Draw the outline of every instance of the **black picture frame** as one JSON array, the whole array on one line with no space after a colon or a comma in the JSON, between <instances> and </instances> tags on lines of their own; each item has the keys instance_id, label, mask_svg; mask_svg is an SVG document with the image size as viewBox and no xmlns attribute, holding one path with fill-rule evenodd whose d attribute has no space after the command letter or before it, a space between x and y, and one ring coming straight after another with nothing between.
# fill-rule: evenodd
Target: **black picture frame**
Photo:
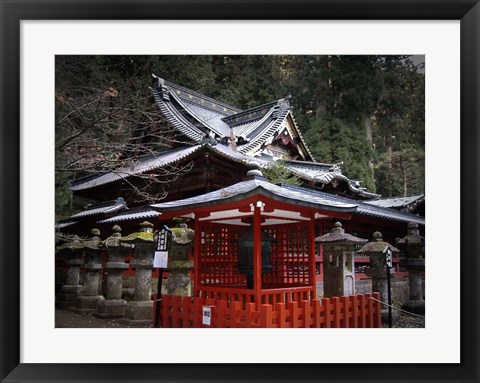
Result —
<instances>
[{"instance_id":1,"label":"black picture frame","mask_svg":"<svg viewBox=\"0 0 480 383\"><path fill-rule=\"evenodd\" d=\"M479 369L479 260L478 222L479 168L479 136L480 6L476 0L428 0L408 1L298 0L260 0L253 2L246 0L123 1L115 3L111 1L24 1L0 0L1 34L0 58L1 62L0 199L0 281L1 287L0 306L1 310L0 339L0 378L2 382L74 382L134 381L189 382L266 382L273 381L398 382L478 382L480 378ZM237 364L118 364L20 364L20 192L20 20L91 20L204 19L267 19L304 20L309 19L352 20L356 19L379 20L461 20L461 282L461 364ZM448 216L448 189L445 188L445 209Z\"/></svg>"}]
</instances>

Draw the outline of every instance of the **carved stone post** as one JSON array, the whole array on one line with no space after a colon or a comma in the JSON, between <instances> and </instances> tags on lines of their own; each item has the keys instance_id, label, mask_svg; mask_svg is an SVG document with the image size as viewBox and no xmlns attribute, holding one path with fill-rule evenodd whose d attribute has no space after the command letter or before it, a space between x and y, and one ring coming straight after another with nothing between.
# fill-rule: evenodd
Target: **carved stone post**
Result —
<instances>
[{"instance_id":1,"label":"carved stone post","mask_svg":"<svg viewBox=\"0 0 480 383\"><path fill-rule=\"evenodd\" d=\"M189 250L193 245L194 230L188 228L188 226L184 223L178 223L176 228L171 228L171 240L169 241L168 256L168 269L170 273L166 283L166 290L168 294L187 296L192 296L193 284L188 272L193 269L193 261L188 258Z\"/></svg>"},{"instance_id":2,"label":"carved stone post","mask_svg":"<svg viewBox=\"0 0 480 383\"><path fill-rule=\"evenodd\" d=\"M128 236L120 240L125 243L130 243L134 245L134 257L131 263L132 268L136 269L135 281L134 301L129 302L127 307L125 316L123 319L124 322L131 325L147 325L152 323L153 317L153 302L151 298L152 269L153 265L153 256L155 249L155 245L153 231L153 224L146 221L140 224L140 231L133 233Z\"/></svg>"},{"instance_id":3,"label":"carved stone post","mask_svg":"<svg viewBox=\"0 0 480 383\"><path fill-rule=\"evenodd\" d=\"M411 222L408 225L408 232L406 236L397 241L397 246L406 254L405 265L409 273L409 291L410 297L409 301L402 305L402 309L414 313L421 314L425 314L425 302L423 298L421 275L425 268L424 249L424 237L419 235L418 224Z\"/></svg>"},{"instance_id":4,"label":"carved stone post","mask_svg":"<svg viewBox=\"0 0 480 383\"><path fill-rule=\"evenodd\" d=\"M365 273L372 278L372 292L379 292L381 295L381 300L386 303L388 295L387 281L386 251L388 247L394 253L399 253L399 250L395 247L387 242L383 242L382 233L378 232L373 233L373 240L362 247L358 252L359 253L369 256L370 260L370 264ZM388 315L388 307L382 304L382 318L386 318ZM390 269L390 275L394 274L393 269Z\"/></svg>"},{"instance_id":5,"label":"carved stone post","mask_svg":"<svg viewBox=\"0 0 480 383\"><path fill-rule=\"evenodd\" d=\"M108 253L108 260L105 265L105 269L108 273L107 278L107 284L106 299L98 302L96 310L93 315L100 318L120 318L124 316L127 304L125 300L121 299L123 283L122 278L122 272L129 267L124 260L133 246L121 242L121 227L116 224L113 228L113 234L103 242L102 246Z\"/></svg>"},{"instance_id":6,"label":"carved stone post","mask_svg":"<svg viewBox=\"0 0 480 383\"><path fill-rule=\"evenodd\" d=\"M84 270L85 270L84 278L85 288L82 295L77 297L76 306L72 310L77 313L84 314L95 312L98 301L104 300L103 296L99 295L100 279L100 273L102 269L102 265L100 259L100 247L101 243L100 236L100 229L91 229L92 237L88 240L82 243L84 248L85 260Z\"/></svg>"},{"instance_id":7,"label":"carved stone post","mask_svg":"<svg viewBox=\"0 0 480 383\"><path fill-rule=\"evenodd\" d=\"M362 239L346 233L340 222L336 222L332 232L316 238L316 242L320 242L323 247L323 265L324 275L323 279L324 297L347 296L355 294L355 282L354 261L355 249L356 245L367 243L367 239Z\"/></svg>"},{"instance_id":8,"label":"carved stone post","mask_svg":"<svg viewBox=\"0 0 480 383\"><path fill-rule=\"evenodd\" d=\"M72 241L58 247L56 250L65 255L65 264L67 268L66 284L62 286L59 293L56 298L56 307L61 308L68 308L74 306L77 298L84 290L84 286L80 284L80 268L84 262L83 255L84 257L83 247L78 236L74 236Z\"/></svg>"}]
</instances>

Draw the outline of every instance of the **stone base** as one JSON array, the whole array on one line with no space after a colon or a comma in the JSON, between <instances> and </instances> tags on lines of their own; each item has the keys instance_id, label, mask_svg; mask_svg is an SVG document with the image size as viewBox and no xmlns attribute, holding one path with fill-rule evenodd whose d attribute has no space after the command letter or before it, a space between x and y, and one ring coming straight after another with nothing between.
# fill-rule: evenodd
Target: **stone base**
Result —
<instances>
[{"instance_id":1,"label":"stone base","mask_svg":"<svg viewBox=\"0 0 480 383\"><path fill-rule=\"evenodd\" d=\"M104 297L100 295L96 295L98 296L81 296L77 297L75 307L71 307L70 310L76 313L81 314L87 314L92 313L96 310L97 306L97 303L104 300Z\"/></svg>"},{"instance_id":2,"label":"stone base","mask_svg":"<svg viewBox=\"0 0 480 383\"><path fill-rule=\"evenodd\" d=\"M77 297L82 293L84 289L84 285L65 285L61 287L60 292L56 297L55 303L55 307L62 309L68 308L74 306L76 302Z\"/></svg>"},{"instance_id":3,"label":"stone base","mask_svg":"<svg viewBox=\"0 0 480 383\"><path fill-rule=\"evenodd\" d=\"M60 294L72 294L77 296L82 294L84 290L84 286L82 285L63 285L60 290Z\"/></svg>"},{"instance_id":4,"label":"stone base","mask_svg":"<svg viewBox=\"0 0 480 383\"><path fill-rule=\"evenodd\" d=\"M124 317L127 305L126 301L122 299L117 299L111 300L107 299L99 302L98 301L96 310L93 314L93 316L103 319L121 318Z\"/></svg>"},{"instance_id":5,"label":"stone base","mask_svg":"<svg viewBox=\"0 0 480 383\"><path fill-rule=\"evenodd\" d=\"M153 318L153 301L133 301L128 303L126 310L125 316L122 320L122 322L130 325L139 324L145 325L146 324L152 324Z\"/></svg>"},{"instance_id":6,"label":"stone base","mask_svg":"<svg viewBox=\"0 0 480 383\"><path fill-rule=\"evenodd\" d=\"M409 312L416 314L425 314L425 301L423 300L410 300L401 306L402 309Z\"/></svg>"},{"instance_id":7,"label":"stone base","mask_svg":"<svg viewBox=\"0 0 480 383\"><path fill-rule=\"evenodd\" d=\"M77 294L58 294L56 297L55 303L55 307L57 308L64 309L74 306L77 298Z\"/></svg>"}]
</instances>

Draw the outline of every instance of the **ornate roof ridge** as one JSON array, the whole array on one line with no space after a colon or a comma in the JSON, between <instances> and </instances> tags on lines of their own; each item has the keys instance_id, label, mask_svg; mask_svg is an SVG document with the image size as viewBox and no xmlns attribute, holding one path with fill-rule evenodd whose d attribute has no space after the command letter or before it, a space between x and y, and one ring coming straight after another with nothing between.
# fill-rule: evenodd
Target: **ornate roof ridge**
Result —
<instances>
[{"instance_id":1,"label":"ornate roof ridge","mask_svg":"<svg viewBox=\"0 0 480 383\"><path fill-rule=\"evenodd\" d=\"M154 74L151 75L159 84L164 83L167 87L172 88L199 98L211 103L224 107L234 113L241 111L241 109L203 94L188 88L166 80ZM205 105L200 104L198 105L207 108L209 107ZM219 110L212 108L210 109L218 112ZM191 102L195 102L193 98Z\"/></svg>"},{"instance_id":2,"label":"ornate roof ridge","mask_svg":"<svg viewBox=\"0 0 480 383\"><path fill-rule=\"evenodd\" d=\"M167 106L167 104L162 98L157 89L152 89L154 98L160 110L164 115L169 120L173 127L179 131L187 137L192 140L198 142L204 138L205 133L197 127L192 124L182 115L178 111L174 106L173 108L169 102Z\"/></svg>"},{"instance_id":3,"label":"ornate roof ridge","mask_svg":"<svg viewBox=\"0 0 480 383\"><path fill-rule=\"evenodd\" d=\"M224 137L224 132L222 132L217 129L213 126L207 121L198 116L197 115L194 111L192 111L188 104L188 102L177 95L176 94L172 94L172 96L179 105L182 108L195 120L220 137ZM198 105L197 107L202 108L206 110L212 110L202 105ZM196 125L191 124L194 126ZM217 112L216 109L215 112Z\"/></svg>"},{"instance_id":4,"label":"ornate roof ridge","mask_svg":"<svg viewBox=\"0 0 480 383\"><path fill-rule=\"evenodd\" d=\"M270 135L276 131L281 124L286 118L290 110L286 110L276 118L273 124L266 125L268 128L263 130L247 143L243 145L238 147L238 151L244 154L257 148L261 146L267 139Z\"/></svg>"},{"instance_id":5,"label":"ornate roof ridge","mask_svg":"<svg viewBox=\"0 0 480 383\"><path fill-rule=\"evenodd\" d=\"M228 125L233 126L237 125L232 120L260 111L264 109L270 109L276 106L283 107L283 109L290 109L291 107L290 103L288 98L283 98L272 101L256 106L243 110L233 115L222 118L222 120L228 124ZM247 122L242 120L241 124Z\"/></svg>"},{"instance_id":6,"label":"ornate roof ridge","mask_svg":"<svg viewBox=\"0 0 480 383\"><path fill-rule=\"evenodd\" d=\"M324 163L313 161L294 160L290 159L285 159L287 160L283 160L287 163L292 163L296 164L309 166L316 167L326 167L335 168L333 167L340 165L338 164L328 163Z\"/></svg>"}]
</instances>

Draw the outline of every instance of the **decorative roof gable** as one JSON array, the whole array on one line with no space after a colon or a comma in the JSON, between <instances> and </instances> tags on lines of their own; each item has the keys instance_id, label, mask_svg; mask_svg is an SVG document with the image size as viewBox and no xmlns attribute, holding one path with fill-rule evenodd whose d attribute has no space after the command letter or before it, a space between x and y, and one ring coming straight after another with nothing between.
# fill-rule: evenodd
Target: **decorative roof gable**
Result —
<instances>
[{"instance_id":1,"label":"decorative roof gable","mask_svg":"<svg viewBox=\"0 0 480 383\"><path fill-rule=\"evenodd\" d=\"M266 143L270 141L278 135L280 130L288 125L292 138L296 144L292 148L298 152L298 157L305 160L315 160L304 142L291 113L289 98L285 98L254 107L243 111L232 106L162 79L153 74L153 95L160 110L174 128L196 143L201 143L206 136L216 139L220 143L229 147L232 135L236 141L235 145L239 152L251 156L258 156L262 154Z\"/></svg>"}]
</instances>

